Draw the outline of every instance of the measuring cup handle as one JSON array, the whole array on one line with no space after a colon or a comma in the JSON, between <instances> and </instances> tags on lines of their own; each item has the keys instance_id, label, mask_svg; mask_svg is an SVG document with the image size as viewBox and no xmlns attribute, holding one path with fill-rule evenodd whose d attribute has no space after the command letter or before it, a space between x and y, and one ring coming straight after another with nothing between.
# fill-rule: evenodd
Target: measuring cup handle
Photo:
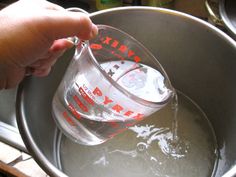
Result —
<instances>
[{"instance_id":1,"label":"measuring cup handle","mask_svg":"<svg viewBox=\"0 0 236 177\"><path fill-rule=\"evenodd\" d=\"M77 46L83 42L84 41L81 41L78 37L74 36L75 37L68 37L67 40L68 40L74 44L76 46ZM80 8L76 7L72 7L65 9L68 11L77 12L81 12L87 14L88 15L90 14L86 11Z\"/></svg>"},{"instance_id":2,"label":"measuring cup handle","mask_svg":"<svg viewBox=\"0 0 236 177\"><path fill-rule=\"evenodd\" d=\"M70 7L72 8L67 8L66 10L74 12L81 12L86 14L89 15L89 13L83 9L76 7Z\"/></svg>"}]
</instances>

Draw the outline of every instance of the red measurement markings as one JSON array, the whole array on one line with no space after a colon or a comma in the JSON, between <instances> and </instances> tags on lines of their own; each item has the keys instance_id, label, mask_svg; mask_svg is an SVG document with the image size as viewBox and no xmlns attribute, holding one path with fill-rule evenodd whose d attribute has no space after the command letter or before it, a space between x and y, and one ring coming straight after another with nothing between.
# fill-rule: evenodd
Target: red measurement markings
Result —
<instances>
[{"instance_id":1,"label":"red measurement markings","mask_svg":"<svg viewBox=\"0 0 236 177\"><path fill-rule=\"evenodd\" d=\"M91 50L92 49L99 50L103 48L101 44L96 44L94 43L90 45Z\"/></svg>"},{"instance_id":2,"label":"red measurement markings","mask_svg":"<svg viewBox=\"0 0 236 177\"><path fill-rule=\"evenodd\" d=\"M77 95L74 95L73 98L76 103L81 109L82 110L85 112L88 112L88 108L83 104Z\"/></svg>"},{"instance_id":3,"label":"red measurement markings","mask_svg":"<svg viewBox=\"0 0 236 177\"><path fill-rule=\"evenodd\" d=\"M65 110L62 114L64 119L72 126L75 126L75 122L73 120L68 114Z\"/></svg>"},{"instance_id":4,"label":"red measurement markings","mask_svg":"<svg viewBox=\"0 0 236 177\"><path fill-rule=\"evenodd\" d=\"M105 37L101 39L104 46L105 45L109 46L111 47L122 53L122 55L124 54L128 56L127 57L131 59L132 60L133 60L138 63L139 62L141 61L141 58L132 50L127 45L123 44L119 41L116 39L111 38L113 37L106 36ZM95 49L105 49L101 44L99 45L100 44L95 44L90 48ZM110 52L117 57L122 60L126 57L125 56L122 56L118 54L118 53L114 51Z\"/></svg>"},{"instance_id":5,"label":"red measurement markings","mask_svg":"<svg viewBox=\"0 0 236 177\"><path fill-rule=\"evenodd\" d=\"M125 110L125 108L119 104L118 103L114 103L113 100L111 100L108 96L104 96L104 98L103 105L114 104L111 109L120 114ZM137 113L132 112L134 111L128 110L123 113L124 116L130 117L136 120L137 121L139 121L143 119L144 115L145 114ZM99 97L103 96L103 94L102 90L100 90L97 86L93 91L94 96L99 96ZM135 114L137 115L134 115ZM132 116L134 117L131 117Z\"/></svg>"},{"instance_id":6,"label":"red measurement markings","mask_svg":"<svg viewBox=\"0 0 236 177\"><path fill-rule=\"evenodd\" d=\"M129 50L128 53L128 57L130 57L134 56L135 52L131 50Z\"/></svg>"},{"instance_id":7,"label":"red measurement markings","mask_svg":"<svg viewBox=\"0 0 236 177\"><path fill-rule=\"evenodd\" d=\"M121 45L118 50L123 53L125 53L128 49L129 48L125 45Z\"/></svg>"},{"instance_id":8,"label":"red measurement markings","mask_svg":"<svg viewBox=\"0 0 236 177\"><path fill-rule=\"evenodd\" d=\"M87 95L87 94L82 87L80 87L76 82L77 87L79 88L79 92L86 102L87 102L92 105L94 105L94 101L88 96L90 95Z\"/></svg>"},{"instance_id":9,"label":"red measurement markings","mask_svg":"<svg viewBox=\"0 0 236 177\"><path fill-rule=\"evenodd\" d=\"M110 97L105 96L103 104L106 105L113 102L114 101L109 98Z\"/></svg>"},{"instance_id":10,"label":"red measurement markings","mask_svg":"<svg viewBox=\"0 0 236 177\"><path fill-rule=\"evenodd\" d=\"M104 96L103 105L106 106L104 105L114 104L111 109L120 114L125 110L125 108L119 104L115 103L114 102L114 101L107 96L103 94L102 90L97 87L92 91L92 94L95 96L100 96L98 97ZM130 110L126 110L123 114L125 116L130 117L138 121L142 120L144 116L144 114L138 113L134 113L134 112ZM94 102L84 90L84 89L77 84L76 84L79 89L79 92L84 99L85 101L94 106ZM88 110L88 109L75 94L73 97L73 98L78 105L83 111L87 112ZM77 113L74 107L70 103L70 108L72 112L76 115L78 115L75 113ZM134 115L135 114L137 115Z\"/></svg>"},{"instance_id":11,"label":"red measurement markings","mask_svg":"<svg viewBox=\"0 0 236 177\"><path fill-rule=\"evenodd\" d=\"M81 117L81 116L77 111L74 106L73 106L70 102L68 106L73 115L79 120Z\"/></svg>"},{"instance_id":12,"label":"red measurement markings","mask_svg":"<svg viewBox=\"0 0 236 177\"><path fill-rule=\"evenodd\" d=\"M119 113L124 109L121 105L117 104L113 106L112 109L118 113Z\"/></svg>"},{"instance_id":13,"label":"red measurement markings","mask_svg":"<svg viewBox=\"0 0 236 177\"><path fill-rule=\"evenodd\" d=\"M119 43L120 42L116 40L115 39L111 45L113 48L117 48L117 47Z\"/></svg>"},{"instance_id":14,"label":"red measurement markings","mask_svg":"<svg viewBox=\"0 0 236 177\"><path fill-rule=\"evenodd\" d=\"M106 36L104 41L102 42L105 44L109 45L110 43L111 40L112 42L112 38L107 36Z\"/></svg>"},{"instance_id":15,"label":"red measurement markings","mask_svg":"<svg viewBox=\"0 0 236 177\"><path fill-rule=\"evenodd\" d=\"M134 56L134 61L138 63L139 62L141 61L141 58L138 56Z\"/></svg>"},{"instance_id":16,"label":"red measurement markings","mask_svg":"<svg viewBox=\"0 0 236 177\"><path fill-rule=\"evenodd\" d=\"M92 94L93 92L94 95L101 96L103 95L102 91L97 87L93 90Z\"/></svg>"},{"instance_id":17,"label":"red measurement markings","mask_svg":"<svg viewBox=\"0 0 236 177\"><path fill-rule=\"evenodd\" d=\"M128 116L129 116L133 114L135 112L128 110L130 111L128 111L123 115Z\"/></svg>"},{"instance_id":18,"label":"red measurement markings","mask_svg":"<svg viewBox=\"0 0 236 177\"><path fill-rule=\"evenodd\" d=\"M143 120L144 116L144 114L141 114L139 113L135 116L131 118L133 118L138 121L139 121Z\"/></svg>"}]
</instances>

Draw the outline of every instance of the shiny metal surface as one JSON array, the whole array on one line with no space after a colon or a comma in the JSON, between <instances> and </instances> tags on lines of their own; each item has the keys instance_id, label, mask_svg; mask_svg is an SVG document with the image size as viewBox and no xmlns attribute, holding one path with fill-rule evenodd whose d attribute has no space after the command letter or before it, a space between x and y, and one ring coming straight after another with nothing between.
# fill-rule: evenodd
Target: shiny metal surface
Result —
<instances>
[{"instance_id":1,"label":"shiny metal surface","mask_svg":"<svg viewBox=\"0 0 236 177\"><path fill-rule=\"evenodd\" d=\"M125 7L96 12L91 14L92 20L98 24L107 24L119 28L135 37L147 47L157 58L163 66L170 78L174 87L187 95L195 101L205 112L212 124L216 134L220 153L220 157L218 166L215 177L220 177L230 169L236 165L236 105L236 84L235 80L236 70L236 42L219 30L203 21L188 15L174 11L156 8L144 7ZM30 152L45 171L51 176L67 176L60 169L60 164L58 163L57 144L54 142L58 135L56 127L51 116L51 103L52 97L63 75L65 69L73 54L72 50L65 54L55 66L51 74L45 78L28 77L19 87L17 98L17 119L20 131L26 145ZM79 171L74 171L75 176L79 176Z\"/></svg>"},{"instance_id":2,"label":"shiny metal surface","mask_svg":"<svg viewBox=\"0 0 236 177\"><path fill-rule=\"evenodd\" d=\"M234 0L220 0L219 9L221 18L229 32L230 32L232 36L236 41L236 1Z\"/></svg>"},{"instance_id":3,"label":"shiny metal surface","mask_svg":"<svg viewBox=\"0 0 236 177\"><path fill-rule=\"evenodd\" d=\"M12 127L16 127L17 126L15 116L15 101L17 88L13 88L15 89L5 90L1 90L0 93L0 108L1 112L0 116L0 120L5 123L14 126Z\"/></svg>"},{"instance_id":4,"label":"shiny metal surface","mask_svg":"<svg viewBox=\"0 0 236 177\"><path fill-rule=\"evenodd\" d=\"M17 89L15 87L14 89L6 90L1 90L0 93L0 141L4 142L25 152L27 152L27 151L22 140L17 127L15 112L15 102Z\"/></svg>"}]
</instances>

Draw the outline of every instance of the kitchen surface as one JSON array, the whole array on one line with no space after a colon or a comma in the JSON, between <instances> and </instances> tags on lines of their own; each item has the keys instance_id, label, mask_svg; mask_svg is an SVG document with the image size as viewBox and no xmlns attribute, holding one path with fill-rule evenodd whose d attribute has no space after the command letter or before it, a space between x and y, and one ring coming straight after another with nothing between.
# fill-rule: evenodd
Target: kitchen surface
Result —
<instances>
[{"instance_id":1,"label":"kitchen surface","mask_svg":"<svg viewBox=\"0 0 236 177\"><path fill-rule=\"evenodd\" d=\"M49 177L40 167L28 152L20 135L17 126L15 111L14 109L15 105L16 89L0 91L0 176L6 177L9 176L18 176L23 177L27 176L38 177ZM217 0L211 0L207 1L203 0L166 0L162 0L162 2L168 2L161 5L164 8L168 8L189 14L208 22L212 24L231 36L233 36L225 26L220 17L218 7L219 5ZM51 0L51 2L56 3L66 8L73 7L79 7L89 12L94 12L105 8L97 5L94 0ZM148 3L145 1L140 1L124 0L122 6L128 6L137 5ZM14 2L10 0L2 0L0 3L0 8L3 8L8 5Z\"/></svg>"}]
</instances>

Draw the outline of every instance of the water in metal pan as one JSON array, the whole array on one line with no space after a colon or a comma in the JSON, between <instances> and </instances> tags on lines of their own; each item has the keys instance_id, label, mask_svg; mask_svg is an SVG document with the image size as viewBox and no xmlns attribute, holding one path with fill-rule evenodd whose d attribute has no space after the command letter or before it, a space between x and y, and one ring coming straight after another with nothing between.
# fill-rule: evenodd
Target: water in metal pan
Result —
<instances>
[{"instance_id":1,"label":"water in metal pan","mask_svg":"<svg viewBox=\"0 0 236 177\"><path fill-rule=\"evenodd\" d=\"M100 145L94 146L86 146L75 143L62 135L57 140L58 149L56 149L58 156L58 163L62 170L70 177L76 176L87 177L93 176L102 177L157 177L200 177L211 177L217 164L218 155L215 135L211 125L208 120L204 112L189 98L180 92L178 92L178 111L177 118L173 121L173 102L169 104L163 109L139 123L129 128L129 130L124 132L112 139Z\"/></svg>"}]
</instances>

